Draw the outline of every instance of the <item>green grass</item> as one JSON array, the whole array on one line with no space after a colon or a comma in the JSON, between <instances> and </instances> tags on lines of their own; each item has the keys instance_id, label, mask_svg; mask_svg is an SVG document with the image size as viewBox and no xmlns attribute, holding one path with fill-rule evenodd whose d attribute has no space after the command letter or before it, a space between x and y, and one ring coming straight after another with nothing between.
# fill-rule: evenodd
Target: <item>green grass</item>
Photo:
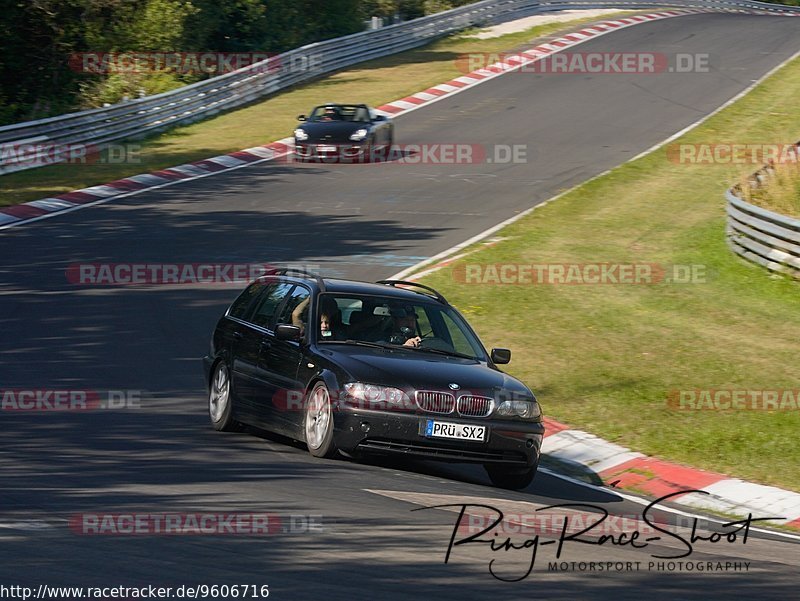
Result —
<instances>
[{"instance_id":1,"label":"green grass","mask_svg":"<svg viewBox=\"0 0 800 601\"><path fill-rule=\"evenodd\" d=\"M773 176L768 179L763 186L753 189L748 186L743 186L745 198L749 202L784 215L800 219L800 166L796 163L776 164Z\"/></svg>"},{"instance_id":2,"label":"green grass","mask_svg":"<svg viewBox=\"0 0 800 601\"><path fill-rule=\"evenodd\" d=\"M318 103L330 101L357 101L376 106L417 92L463 74L457 61L461 55L467 53L508 51L531 43L537 39L602 19L595 17L538 26L524 31L486 40L469 39L465 34L447 38L421 48L361 64L351 69L296 87L260 102L199 123L177 128L159 136L142 141L133 164L56 165L0 176L0 206L21 203L168 167L271 142L289 136L296 125L295 117Z\"/></svg>"},{"instance_id":3,"label":"green grass","mask_svg":"<svg viewBox=\"0 0 800 601\"><path fill-rule=\"evenodd\" d=\"M509 371L536 390L547 416L647 454L760 482L800 490L800 411L677 411L666 406L668 391L691 389L800 389L800 284L737 258L725 245L724 190L755 167L676 164L663 148L585 184L496 233L506 239L493 246L480 246L453 265L463 273L464 264L531 263L650 263L705 265L707 283L634 285L480 285L464 283L450 267L433 273L422 280L442 291L476 327L487 346L508 346L515 352ZM793 61L751 93L678 141L692 144L734 140L749 144L768 139L800 139L800 112L794 109L800 82L800 60Z\"/></svg>"}]
</instances>

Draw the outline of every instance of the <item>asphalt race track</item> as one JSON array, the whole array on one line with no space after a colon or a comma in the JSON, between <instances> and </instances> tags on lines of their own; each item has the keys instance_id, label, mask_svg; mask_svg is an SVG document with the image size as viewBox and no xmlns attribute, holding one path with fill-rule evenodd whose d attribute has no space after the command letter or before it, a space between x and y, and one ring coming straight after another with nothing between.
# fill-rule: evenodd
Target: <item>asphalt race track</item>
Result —
<instances>
[{"instance_id":1,"label":"asphalt race track","mask_svg":"<svg viewBox=\"0 0 800 601\"><path fill-rule=\"evenodd\" d=\"M520 583L502 582L488 574L489 561L508 580L525 574L531 550L497 551L475 544L456 547L447 566L443 561L458 513L442 510L410 511L423 506L480 502L520 513L563 502L599 504L613 515L639 516L644 508L609 491L594 490L542 472L528 491L508 492L492 488L481 468L420 463L325 461L312 459L300 445L254 433L220 435L209 428L200 360L215 321L238 289L221 286L82 287L67 282L66 268L75 263L299 263L319 265L324 272L369 280L396 273L641 152L706 115L800 49L800 19L704 13L638 25L590 41L575 51L708 53L713 68L707 73L561 75L509 74L396 119L397 144L524 144L529 158L523 163L334 165L267 163L94 207L0 232L0 381L3 389L146 390L141 406L122 411L41 413L3 412L0 440L0 584L77 586L239 584L268 585L273 599L518 599L559 597L573 599L703 599L729 596L784 599L796 596L800 547L783 537L751 534L747 544L699 541L686 562L749 562L748 571L677 571L647 565L686 551L677 539L665 537L644 548L566 543L559 562L641 562L638 570L548 572L548 561L555 561L555 545L541 547L532 574ZM252 512L299 516L293 531L262 535L115 536L74 534L67 522L78 513Z\"/></svg>"}]
</instances>

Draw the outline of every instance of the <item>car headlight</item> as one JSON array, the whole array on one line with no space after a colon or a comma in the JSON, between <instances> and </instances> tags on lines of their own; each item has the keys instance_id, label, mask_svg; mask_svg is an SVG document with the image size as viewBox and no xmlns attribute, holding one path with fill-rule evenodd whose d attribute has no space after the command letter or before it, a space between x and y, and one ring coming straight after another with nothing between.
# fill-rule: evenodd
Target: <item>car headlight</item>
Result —
<instances>
[{"instance_id":1,"label":"car headlight","mask_svg":"<svg viewBox=\"0 0 800 601\"><path fill-rule=\"evenodd\" d=\"M368 409L388 410L389 409L401 409L406 407L411 403L408 395L400 389L369 384L358 382L344 384L344 390L346 394L345 400L351 404L355 404L361 408Z\"/></svg>"},{"instance_id":2,"label":"car headlight","mask_svg":"<svg viewBox=\"0 0 800 601\"><path fill-rule=\"evenodd\" d=\"M356 131L350 136L350 140L355 141L360 141L364 139L368 134L368 130L363 128Z\"/></svg>"},{"instance_id":3,"label":"car headlight","mask_svg":"<svg viewBox=\"0 0 800 601\"><path fill-rule=\"evenodd\" d=\"M525 419L535 419L541 417L541 409L537 401L517 400L506 400L499 404L495 411L495 415L503 417L519 417Z\"/></svg>"},{"instance_id":4,"label":"car headlight","mask_svg":"<svg viewBox=\"0 0 800 601\"><path fill-rule=\"evenodd\" d=\"M297 140L302 141L307 140L308 138L308 134L302 129L299 128L294 130L294 135Z\"/></svg>"}]
</instances>

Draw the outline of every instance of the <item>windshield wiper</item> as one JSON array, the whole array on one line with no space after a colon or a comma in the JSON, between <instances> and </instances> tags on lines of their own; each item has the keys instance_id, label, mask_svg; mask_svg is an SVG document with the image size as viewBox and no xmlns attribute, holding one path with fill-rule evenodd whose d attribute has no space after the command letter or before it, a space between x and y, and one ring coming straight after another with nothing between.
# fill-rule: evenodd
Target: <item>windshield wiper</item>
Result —
<instances>
[{"instance_id":1,"label":"windshield wiper","mask_svg":"<svg viewBox=\"0 0 800 601\"><path fill-rule=\"evenodd\" d=\"M428 352L442 355L474 360L478 361L478 358L473 356L453 351L449 351L422 347L412 347L399 344L375 342L350 339L345 340L337 340L323 341L326 343L343 344L347 344L377 348L395 350L399 349Z\"/></svg>"},{"instance_id":2,"label":"windshield wiper","mask_svg":"<svg viewBox=\"0 0 800 601\"><path fill-rule=\"evenodd\" d=\"M421 346L419 347L406 347L414 350L427 352L467 359L474 360L478 360L477 357L472 356L454 351L448 351L440 349L426 348Z\"/></svg>"},{"instance_id":3,"label":"windshield wiper","mask_svg":"<svg viewBox=\"0 0 800 601\"><path fill-rule=\"evenodd\" d=\"M391 349L397 348L397 346L391 344L350 339L345 340L337 340L323 341L327 343L348 344L361 346L365 346L374 348Z\"/></svg>"}]
</instances>

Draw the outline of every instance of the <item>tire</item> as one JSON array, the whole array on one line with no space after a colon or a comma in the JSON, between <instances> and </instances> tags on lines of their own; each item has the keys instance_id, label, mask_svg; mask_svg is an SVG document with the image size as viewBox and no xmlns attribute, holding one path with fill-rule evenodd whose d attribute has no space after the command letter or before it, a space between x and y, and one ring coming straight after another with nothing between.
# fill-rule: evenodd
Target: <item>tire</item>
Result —
<instances>
[{"instance_id":1,"label":"tire","mask_svg":"<svg viewBox=\"0 0 800 601\"><path fill-rule=\"evenodd\" d=\"M385 162L389 160L391 155L393 143L393 135L391 131L385 144L380 147L380 154L379 152L380 161Z\"/></svg>"},{"instance_id":2,"label":"tire","mask_svg":"<svg viewBox=\"0 0 800 601\"><path fill-rule=\"evenodd\" d=\"M374 153L376 148L375 143L374 137L370 137L367 144L362 152L363 162L366 163L370 163L375 162L376 157Z\"/></svg>"},{"instance_id":3,"label":"tire","mask_svg":"<svg viewBox=\"0 0 800 601\"><path fill-rule=\"evenodd\" d=\"M209 388L209 416L213 428L218 431L241 431L242 427L240 423L233 419L233 403L231 397L231 388L230 371L224 360L215 365Z\"/></svg>"},{"instance_id":4,"label":"tire","mask_svg":"<svg viewBox=\"0 0 800 601\"><path fill-rule=\"evenodd\" d=\"M311 390L307 398L304 420L305 441L312 456L324 458L331 458L339 454L334 439L334 426L333 413L330 400L330 395L326 386L323 382L317 382Z\"/></svg>"},{"instance_id":5,"label":"tire","mask_svg":"<svg viewBox=\"0 0 800 601\"><path fill-rule=\"evenodd\" d=\"M510 469L504 466L488 465L484 466L492 483L497 487L506 489L519 490L523 489L530 485L534 479L537 470L538 464L531 468L525 469Z\"/></svg>"}]
</instances>

